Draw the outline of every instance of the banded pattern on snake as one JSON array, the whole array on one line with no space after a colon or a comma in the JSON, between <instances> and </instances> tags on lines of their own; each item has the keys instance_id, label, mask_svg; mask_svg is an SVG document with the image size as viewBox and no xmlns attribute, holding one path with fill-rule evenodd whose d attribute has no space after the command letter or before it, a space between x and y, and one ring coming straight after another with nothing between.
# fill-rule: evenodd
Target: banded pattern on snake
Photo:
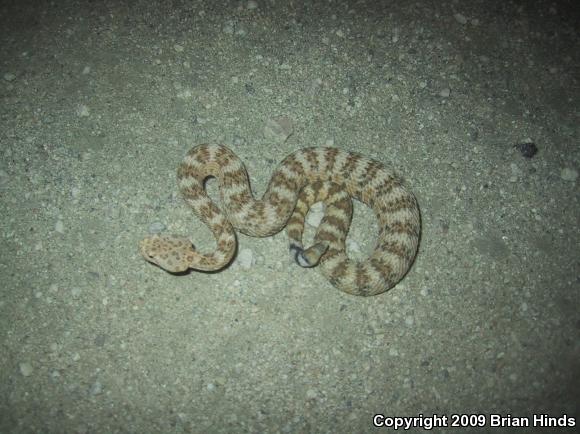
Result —
<instances>
[{"instance_id":1,"label":"banded pattern on snake","mask_svg":"<svg viewBox=\"0 0 580 434\"><path fill-rule=\"evenodd\" d=\"M140 251L145 259L170 272L182 272L191 269L203 271L219 270L230 263L236 251L236 230L250 236L263 237L272 235L287 227L290 243L290 252L297 263L304 267L319 266L322 272L333 285L346 293L363 296L379 294L391 288L401 280L410 268L416 255L420 233L420 214L416 198L403 184L401 179L379 162L355 153L332 148L317 147L301 149L287 156L276 169L262 198L258 200L253 197L246 168L240 159L226 146L202 144L191 149L178 169L178 184L184 199L198 217L213 232L217 247L213 252L206 254L198 252L187 237L172 235L151 235L140 242ZM352 216L352 197L373 208L379 224L378 240L373 253L365 261L353 261L346 255L345 242ZM304 250L301 242L305 216L310 206L317 201L323 201L326 205L325 215L315 237L313 247ZM217 177L221 203L221 210L206 193L205 182L208 177Z\"/></svg>"}]
</instances>

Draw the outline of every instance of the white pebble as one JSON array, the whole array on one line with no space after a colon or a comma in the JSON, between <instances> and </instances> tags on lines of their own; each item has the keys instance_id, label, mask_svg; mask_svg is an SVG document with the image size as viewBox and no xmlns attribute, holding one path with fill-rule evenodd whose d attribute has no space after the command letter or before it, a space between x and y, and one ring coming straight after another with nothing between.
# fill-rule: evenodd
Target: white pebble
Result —
<instances>
[{"instance_id":1,"label":"white pebble","mask_svg":"<svg viewBox=\"0 0 580 434\"><path fill-rule=\"evenodd\" d=\"M33 368L31 364L28 362L23 362L19 364L20 373L25 377L26 377L30 376L33 372Z\"/></svg>"},{"instance_id":2,"label":"white pebble","mask_svg":"<svg viewBox=\"0 0 580 434\"><path fill-rule=\"evenodd\" d=\"M360 245L354 240L348 239L346 240L347 248L347 249L350 253L357 254L361 252L361 250Z\"/></svg>"},{"instance_id":3,"label":"white pebble","mask_svg":"<svg viewBox=\"0 0 580 434\"><path fill-rule=\"evenodd\" d=\"M263 132L265 138L273 140L279 143L284 143L293 132L293 121L289 117L285 116L279 116L267 120Z\"/></svg>"},{"instance_id":4,"label":"white pebble","mask_svg":"<svg viewBox=\"0 0 580 434\"><path fill-rule=\"evenodd\" d=\"M574 182L578 177L578 173L575 169L567 168L563 168L560 175L563 180Z\"/></svg>"},{"instance_id":5,"label":"white pebble","mask_svg":"<svg viewBox=\"0 0 580 434\"><path fill-rule=\"evenodd\" d=\"M62 220L58 220L55 225L55 231L61 234L63 234L65 231L64 224Z\"/></svg>"},{"instance_id":6,"label":"white pebble","mask_svg":"<svg viewBox=\"0 0 580 434\"><path fill-rule=\"evenodd\" d=\"M16 78L15 74L9 73L5 73L3 77L5 81L12 81Z\"/></svg>"},{"instance_id":7,"label":"white pebble","mask_svg":"<svg viewBox=\"0 0 580 434\"><path fill-rule=\"evenodd\" d=\"M89 390L90 395L94 396L102 393L102 385L97 379L91 386Z\"/></svg>"},{"instance_id":8,"label":"white pebble","mask_svg":"<svg viewBox=\"0 0 580 434\"><path fill-rule=\"evenodd\" d=\"M241 249L237 257L236 261L242 269L247 270L249 270L255 262L252 250L251 250L247 248L243 248L245 249Z\"/></svg>"},{"instance_id":9,"label":"white pebble","mask_svg":"<svg viewBox=\"0 0 580 434\"><path fill-rule=\"evenodd\" d=\"M454 17L457 22L463 25L465 25L467 22L467 18L463 15L459 13L455 13L457 14L454 14Z\"/></svg>"},{"instance_id":10,"label":"white pebble","mask_svg":"<svg viewBox=\"0 0 580 434\"><path fill-rule=\"evenodd\" d=\"M152 223L148 226L148 230L149 234L157 234L162 232L166 229L166 225L161 222L157 221Z\"/></svg>"},{"instance_id":11,"label":"white pebble","mask_svg":"<svg viewBox=\"0 0 580 434\"><path fill-rule=\"evenodd\" d=\"M446 98L450 96L450 90L449 88L445 88L440 91L439 96Z\"/></svg>"},{"instance_id":12,"label":"white pebble","mask_svg":"<svg viewBox=\"0 0 580 434\"><path fill-rule=\"evenodd\" d=\"M77 116L82 117L86 117L90 116L90 111L88 107L87 106L83 104L79 104L76 109L76 112Z\"/></svg>"},{"instance_id":13,"label":"white pebble","mask_svg":"<svg viewBox=\"0 0 580 434\"><path fill-rule=\"evenodd\" d=\"M249 0L246 6L247 9L249 10L253 10L258 8L258 4L257 2L253 0Z\"/></svg>"}]
</instances>

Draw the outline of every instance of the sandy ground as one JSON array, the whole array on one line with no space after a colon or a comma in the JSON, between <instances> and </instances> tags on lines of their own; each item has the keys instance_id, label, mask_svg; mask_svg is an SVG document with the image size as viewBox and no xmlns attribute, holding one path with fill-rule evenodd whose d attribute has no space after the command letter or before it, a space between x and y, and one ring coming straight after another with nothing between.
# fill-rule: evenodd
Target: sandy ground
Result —
<instances>
[{"instance_id":1,"label":"sandy ground","mask_svg":"<svg viewBox=\"0 0 580 434\"><path fill-rule=\"evenodd\" d=\"M554 432L572 432L579 423L580 345L579 45L577 1L382 1L260 1L110 1L2 2L0 9L0 230L0 432L5 433L206 433L210 432L373 433L373 415L417 417L415 423L430 424L432 414L446 417L433 432L498 432L542 414L567 427ZM420 202L423 221L420 251L412 270L398 286L381 296L361 299L338 292L316 270L303 270L290 262L284 232L268 239L239 238L245 259L218 273L175 276L145 262L136 251L139 238L160 230L189 235L203 250L212 248L212 238L178 196L174 171L188 148L202 142L226 142L245 161L256 192L261 195L278 161L301 146L330 145L374 157L402 174ZM358 205L348 246L353 256L363 257L373 248L376 231L373 214ZM280 115L293 121L293 133L286 141L263 134L269 121ZM501 429L492 429L493 415L509 415Z\"/></svg>"}]
</instances>

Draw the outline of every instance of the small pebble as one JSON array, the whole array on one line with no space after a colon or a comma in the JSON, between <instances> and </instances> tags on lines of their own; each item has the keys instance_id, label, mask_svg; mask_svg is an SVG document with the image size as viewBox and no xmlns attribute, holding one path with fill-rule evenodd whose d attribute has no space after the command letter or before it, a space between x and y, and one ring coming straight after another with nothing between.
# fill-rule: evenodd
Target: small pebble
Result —
<instances>
[{"instance_id":1,"label":"small pebble","mask_svg":"<svg viewBox=\"0 0 580 434\"><path fill-rule=\"evenodd\" d=\"M526 158L531 158L537 154L538 150L537 146L532 142L530 141L528 142L520 143L513 146Z\"/></svg>"},{"instance_id":2,"label":"small pebble","mask_svg":"<svg viewBox=\"0 0 580 434\"><path fill-rule=\"evenodd\" d=\"M151 234L158 234L166 230L166 225L159 221L158 221L151 223L148 228L148 233Z\"/></svg>"},{"instance_id":3,"label":"small pebble","mask_svg":"<svg viewBox=\"0 0 580 434\"><path fill-rule=\"evenodd\" d=\"M0 185L2 185L6 184L9 180L10 176L9 175L5 170L1 169L0 170Z\"/></svg>"},{"instance_id":4,"label":"small pebble","mask_svg":"<svg viewBox=\"0 0 580 434\"><path fill-rule=\"evenodd\" d=\"M578 178L578 174L577 170L569 168L563 168L560 175L563 180L568 181L574 182Z\"/></svg>"},{"instance_id":5,"label":"small pebble","mask_svg":"<svg viewBox=\"0 0 580 434\"><path fill-rule=\"evenodd\" d=\"M442 89L439 93L439 96L446 98L450 96L450 89L448 88L444 88L446 89Z\"/></svg>"},{"instance_id":6,"label":"small pebble","mask_svg":"<svg viewBox=\"0 0 580 434\"><path fill-rule=\"evenodd\" d=\"M90 395L94 396L99 394L102 393L102 385L97 379L91 386L89 390Z\"/></svg>"},{"instance_id":7,"label":"small pebble","mask_svg":"<svg viewBox=\"0 0 580 434\"><path fill-rule=\"evenodd\" d=\"M361 253L361 249L360 246L355 240L347 239L346 242L347 246L347 250L351 253L356 254Z\"/></svg>"},{"instance_id":8,"label":"small pebble","mask_svg":"<svg viewBox=\"0 0 580 434\"><path fill-rule=\"evenodd\" d=\"M454 14L454 17L457 22L463 25L465 25L467 22L467 18L463 15L459 13L455 13L457 14Z\"/></svg>"},{"instance_id":9,"label":"small pebble","mask_svg":"<svg viewBox=\"0 0 580 434\"><path fill-rule=\"evenodd\" d=\"M280 144L285 142L291 136L293 132L293 122L289 117L285 116L279 116L267 120L264 129L263 133L265 138L273 140Z\"/></svg>"},{"instance_id":10,"label":"small pebble","mask_svg":"<svg viewBox=\"0 0 580 434\"><path fill-rule=\"evenodd\" d=\"M88 107L87 106L83 104L79 104L76 109L76 112L77 116L82 117L86 117L90 116L90 111Z\"/></svg>"},{"instance_id":11,"label":"small pebble","mask_svg":"<svg viewBox=\"0 0 580 434\"><path fill-rule=\"evenodd\" d=\"M234 32L234 23L231 21L229 21L225 23L222 28L223 33L228 34L233 34Z\"/></svg>"},{"instance_id":12,"label":"small pebble","mask_svg":"<svg viewBox=\"0 0 580 434\"><path fill-rule=\"evenodd\" d=\"M33 372L33 368L31 364L28 362L23 362L19 364L20 373L25 377L26 377L30 376Z\"/></svg>"},{"instance_id":13,"label":"small pebble","mask_svg":"<svg viewBox=\"0 0 580 434\"><path fill-rule=\"evenodd\" d=\"M4 80L9 81L9 82L14 80L17 77L13 74L11 73L7 73L3 75Z\"/></svg>"},{"instance_id":14,"label":"small pebble","mask_svg":"<svg viewBox=\"0 0 580 434\"><path fill-rule=\"evenodd\" d=\"M306 392L306 398L309 399L315 399L317 396L317 392L313 389L308 389Z\"/></svg>"},{"instance_id":15,"label":"small pebble","mask_svg":"<svg viewBox=\"0 0 580 434\"><path fill-rule=\"evenodd\" d=\"M245 249L241 249L237 256L236 261L242 269L247 270L248 270L254 265L255 261L252 250L251 250L247 248L243 248Z\"/></svg>"},{"instance_id":16,"label":"small pebble","mask_svg":"<svg viewBox=\"0 0 580 434\"><path fill-rule=\"evenodd\" d=\"M246 9L251 10L257 9L258 8L258 4L257 2L253 0L250 0L247 2Z\"/></svg>"},{"instance_id":17,"label":"small pebble","mask_svg":"<svg viewBox=\"0 0 580 434\"><path fill-rule=\"evenodd\" d=\"M63 234L65 231L64 224L62 220L58 220L55 225L55 231L61 234Z\"/></svg>"}]
</instances>

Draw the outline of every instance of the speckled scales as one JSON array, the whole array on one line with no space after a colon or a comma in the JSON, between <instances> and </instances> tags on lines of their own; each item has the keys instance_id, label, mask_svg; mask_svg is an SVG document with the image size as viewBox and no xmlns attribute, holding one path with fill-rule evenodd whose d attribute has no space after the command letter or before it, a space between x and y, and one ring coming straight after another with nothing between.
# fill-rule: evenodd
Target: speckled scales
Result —
<instances>
[{"instance_id":1,"label":"speckled scales","mask_svg":"<svg viewBox=\"0 0 580 434\"><path fill-rule=\"evenodd\" d=\"M144 258L171 272L179 272L191 269L206 271L218 270L230 263L236 250L235 229L250 236L263 237L275 234L288 225L291 251L301 266L309 266L310 257L324 255L320 258L320 268L329 281L344 292L365 296L378 294L389 289L401 280L412 264L416 254L420 232L420 212L414 195L404 187L400 179L380 163L357 154L333 148L305 148L288 155L274 172L262 199L256 200L251 193L247 171L241 160L227 146L203 144L190 150L178 169L178 182L181 193L196 215L210 228L216 239L217 248L209 254L198 253L186 237L170 235L153 235L141 241L140 250ZM350 223L352 209L351 198L359 200L373 209L379 221L379 233L375 250L367 260L360 262L352 261L346 256L344 244ZM301 243L304 217L313 201L324 201L327 205L326 214L315 239L318 249L304 250ZM217 207L206 193L204 183L210 175L218 180L222 209Z\"/></svg>"}]
</instances>

